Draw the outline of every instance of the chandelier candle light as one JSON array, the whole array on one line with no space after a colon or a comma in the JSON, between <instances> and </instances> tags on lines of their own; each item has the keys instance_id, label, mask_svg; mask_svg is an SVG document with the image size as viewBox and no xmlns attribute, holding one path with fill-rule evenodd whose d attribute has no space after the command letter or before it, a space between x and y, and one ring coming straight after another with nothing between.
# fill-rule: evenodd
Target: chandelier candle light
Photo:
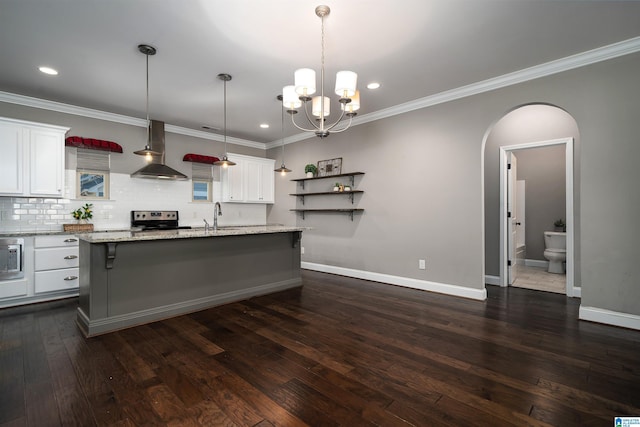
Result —
<instances>
[{"instance_id":1,"label":"chandelier candle light","mask_svg":"<svg viewBox=\"0 0 640 427\"><path fill-rule=\"evenodd\" d=\"M316 15L321 18L321 63L320 96L311 97L316 91L316 74L314 70L307 68L297 69L294 74L294 85L284 86L283 91L283 105L291 115L293 124L300 130L313 132L320 138L326 137L332 132L336 133L344 131L350 127L352 120L360 106L359 93L356 89L357 79L357 73L350 71L339 71L336 75L335 93L340 97L341 111L340 117L333 124L325 124L326 117L330 115L330 98L324 95L324 19L330 12L330 8L324 4L315 8ZM295 122L294 116L303 103L306 117L312 127L311 129L300 126ZM341 122L345 115L349 118L348 124L338 129L335 128ZM311 116L308 110L308 102L311 101Z\"/></svg>"}]
</instances>

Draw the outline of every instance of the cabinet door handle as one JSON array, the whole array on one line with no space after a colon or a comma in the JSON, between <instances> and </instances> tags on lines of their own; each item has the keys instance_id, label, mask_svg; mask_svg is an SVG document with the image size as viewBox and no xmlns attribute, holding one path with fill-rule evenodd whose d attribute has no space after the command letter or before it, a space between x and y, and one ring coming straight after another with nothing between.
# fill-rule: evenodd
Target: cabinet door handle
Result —
<instances>
[{"instance_id":1,"label":"cabinet door handle","mask_svg":"<svg viewBox=\"0 0 640 427\"><path fill-rule=\"evenodd\" d=\"M78 256L76 255L68 255L64 257L64 259L69 260L78 258Z\"/></svg>"},{"instance_id":2,"label":"cabinet door handle","mask_svg":"<svg viewBox=\"0 0 640 427\"><path fill-rule=\"evenodd\" d=\"M79 278L76 276L68 276L64 278L65 281L69 281L76 280Z\"/></svg>"},{"instance_id":3,"label":"cabinet door handle","mask_svg":"<svg viewBox=\"0 0 640 427\"><path fill-rule=\"evenodd\" d=\"M70 239L65 239L64 242L67 243L77 242L78 240L74 238L68 238Z\"/></svg>"}]
</instances>

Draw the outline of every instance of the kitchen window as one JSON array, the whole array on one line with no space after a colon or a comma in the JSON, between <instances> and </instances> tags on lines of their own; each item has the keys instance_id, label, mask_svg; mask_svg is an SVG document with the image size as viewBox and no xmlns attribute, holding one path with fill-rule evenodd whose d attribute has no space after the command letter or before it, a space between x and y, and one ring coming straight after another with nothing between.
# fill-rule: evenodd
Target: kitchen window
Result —
<instances>
[{"instance_id":1,"label":"kitchen window","mask_svg":"<svg viewBox=\"0 0 640 427\"><path fill-rule=\"evenodd\" d=\"M192 202L212 202L212 192L213 172L213 168L211 164L192 163Z\"/></svg>"}]
</instances>

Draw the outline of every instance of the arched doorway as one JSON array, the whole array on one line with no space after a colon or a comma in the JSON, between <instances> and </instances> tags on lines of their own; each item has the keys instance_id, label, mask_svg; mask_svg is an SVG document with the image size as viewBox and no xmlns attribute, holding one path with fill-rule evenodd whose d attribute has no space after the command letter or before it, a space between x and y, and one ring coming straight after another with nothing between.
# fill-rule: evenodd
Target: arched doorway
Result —
<instances>
[{"instance_id":1,"label":"arched doorway","mask_svg":"<svg viewBox=\"0 0 640 427\"><path fill-rule=\"evenodd\" d=\"M484 211L485 257L485 283L505 286L508 282L507 278L506 227L505 189L504 184L507 154L520 149L560 144L570 148L567 159L570 177L558 185L565 185L569 182L567 206L571 208L570 217L566 218L571 260L567 265L571 271L567 276L567 282L571 284L566 290L567 296L580 296L579 277L580 254L579 249L579 221L580 217L579 204L579 144L580 138L577 124L571 115L561 108L552 105L536 103L519 106L506 113L487 130L483 143ZM545 241L541 231L536 238ZM552 221L547 226L553 230Z\"/></svg>"}]
</instances>

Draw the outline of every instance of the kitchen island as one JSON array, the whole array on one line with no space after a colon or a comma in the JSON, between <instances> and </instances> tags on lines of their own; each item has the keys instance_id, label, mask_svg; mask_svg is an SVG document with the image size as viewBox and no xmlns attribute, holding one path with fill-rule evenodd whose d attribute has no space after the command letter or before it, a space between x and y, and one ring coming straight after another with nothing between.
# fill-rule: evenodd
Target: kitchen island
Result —
<instances>
[{"instance_id":1,"label":"kitchen island","mask_svg":"<svg viewBox=\"0 0 640 427\"><path fill-rule=\"evenodd\" d=\"M192 229L135 232L125 231L80 234L80 284L77 323L84 335L88 337L159 320L301 285L300 262L300 241L303 228L272 225L265 226L229 227L216 230Z\"/></svg>"}]
</instances>

